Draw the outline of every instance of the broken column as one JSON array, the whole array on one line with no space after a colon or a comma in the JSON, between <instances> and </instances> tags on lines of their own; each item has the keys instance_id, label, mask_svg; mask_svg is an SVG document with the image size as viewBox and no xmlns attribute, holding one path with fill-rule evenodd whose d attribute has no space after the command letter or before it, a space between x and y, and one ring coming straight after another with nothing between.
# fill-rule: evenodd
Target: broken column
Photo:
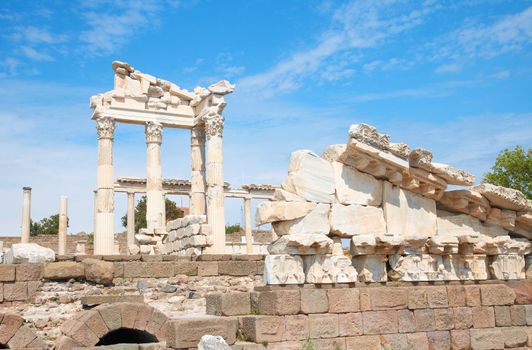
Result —
<instances>
[{"instance_id":1,"label":"broken column","mask_svg":"<svg viewBox=\"0 0 532 350\"><path fill-rule=\"evenodd\" d=\"M22 215L21 238L21 243L29 243L30 232L31 216L31 187L23 187L23 206Z\"/></svg>"},{"instance_id":2,"label":"broken column","mask_svg":"<svg viewBox=\"0 0 532 350\"><path fill-rule=\"evenodd\" d=\"M192 167L190 199L190 215L205 215L206 211L205 194L206 183L205 174L205 129L201 126L196 126L191 129L191 163Z\"/></svg>"},{"instance_id":3,"label":"broken column","mask_svg":"<svg viewBox=\"0 0 532 350\"><path fill-rule=\"evenodd\" d=\"M67 211L67 196L60 196L59 219L58 242L58 255L66 255L67 237L68 218Z\"/></svg>"},{"instance_id":4,"label":"broken column","mask_svg":"<svg viewBox=\"0 0 532 350\"><path fill-rule=\"evenodd\" d=\"M94 239L94 254L103 255L110 255L114 253L114 177L113 154L113 146L115 123L113 119L108 117L99 117L96 121L98 136L98 171L97 178L96 211Z\"/></svg>"},{"instance_id":5,"label":"broken column","mask_svg":"<svg viewBox=\"0 0 532 350\"><path fill-rule=\"evenodd\" d=\"M145 127L147 150L147 179L146 188L147 204L146 215L147 231L153 231L156 229L164 229L165 225L165 201L162 186L162 179L161 156L160 152L162 140L162 136L163 128L162 124L155 122L147 122Z\"/></svg>"}]
</instances>

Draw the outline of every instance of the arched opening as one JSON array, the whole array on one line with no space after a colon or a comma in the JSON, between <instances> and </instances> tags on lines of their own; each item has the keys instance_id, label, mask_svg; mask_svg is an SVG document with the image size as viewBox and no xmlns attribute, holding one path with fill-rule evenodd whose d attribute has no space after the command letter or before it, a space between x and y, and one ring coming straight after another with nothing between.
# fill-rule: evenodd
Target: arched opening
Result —
<instances>
[{"instance_id":1,"label":"arched opening","mask_svg":"<svg viewBox=\"0 0 532 350\"><path fill-rule=\"evenodd\" d=\"M138 344L147 343L155 343L159 341L155 336L145 331L141 330L125 328L119 328L108 333L102 337L96 346L109 345L128 343Z\"/></svg>"},{"instance_id":2,"label":"arched opening","mask_svg":"<svg viewBox=\"0 0 532 350\"><path fill-rule=\"evenodd\" d=\"M9 347L7 345L0 343L0 349L9 349Z\"/></svg>"}]
</instances>

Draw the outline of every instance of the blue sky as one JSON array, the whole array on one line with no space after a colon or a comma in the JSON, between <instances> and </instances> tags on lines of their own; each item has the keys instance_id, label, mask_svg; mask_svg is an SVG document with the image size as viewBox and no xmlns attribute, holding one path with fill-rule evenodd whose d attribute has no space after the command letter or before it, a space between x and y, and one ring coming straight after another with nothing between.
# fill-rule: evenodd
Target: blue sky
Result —
<instances>
[{"instance_id":1,"label":"blue sky","mask_svg":"<svg viewBox=\"0 0 532 350\"><path fill-rule=\"evenodd\" d=\"M70 232L92 231L93 190L96 179L96 132L88 102L91 95L113 89L112 60L127 61L137 68L188 89L226 79L237 85L235 92L227 97L224 149L226 179L235 189L243 183L280 183L285 178L290 151L309 148L320 154L327 145L346 141L349 124L366 122L391 135L392 141L433 150L435 160L469 170L480 179L501 149L517 145L532 146L532 1L314 1L95 1L3 1L0 5L0 145L0 190L4 198L0 206L0 235L19 234L22 186L33 186L32 218L36 220L57 212L61 193L69 197ZM143 127L119 124L115 139L115 176L145 176L145 148ZM162 153L164 178L190 178L189 133L184 130L165 130ZM227 199L227 222L241 221L241 202ZM125 212L126 196L116 195L117 220Z\"/></svg>"}]
</instances>

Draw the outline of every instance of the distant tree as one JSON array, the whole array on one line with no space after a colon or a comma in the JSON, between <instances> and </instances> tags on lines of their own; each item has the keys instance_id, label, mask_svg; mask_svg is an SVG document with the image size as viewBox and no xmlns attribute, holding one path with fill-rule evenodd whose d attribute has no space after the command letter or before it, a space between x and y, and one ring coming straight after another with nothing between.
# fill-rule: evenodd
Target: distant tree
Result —
<instances>
[{"instance_id":1,"label":"distant tree","mask_svg":"<svg viewBox=\"0 0 532 350\"><path fill-rule=\"evenodd\" d=\"M227 225L225 229L226 233L226 234L230 234L238 232L243 232L244 230L239 224L236 224L232 225Z\"/></svg>"},{"instance_id":2,"label":"distant tree","mask_svg":"<svg viewBox=\"0 0 532 350\"><path fill-rule=\"evenodd\" d=\"M59 225L59 214L55 214L50 216L51 217L41 219L39 222L35 222L31 221L30 224L30 236L45 235L54 235L58 233ZM68 217L67 219L67 228L68 226Z\"/></svg>"},{"instance_id":3,"label":"distant tree","mask_svg":"<svg viewBox=\"0 0 532 350\"><path fill-rule=\"evenodd\" d=\"M137 232L142 228L147 228L146 216L147 204L147 200L146 196L142 196L138 202L135 208L135 232ZM166 218L166 222L180 218L184 216L184 212L182 209L178 208L175 202L165 197ZM123 227L127 227L127 212L121 219Z\"/></svg>"},{"instance_id":4,"label":"distant tree","mask_svg":"<svg viewBox=\"0 0 532 350\"><path fill-rule=\"evenodd\" d=\"M521 191L528 199L532 199L532 149L529 149L525 152L524 148L520 146L516 146L513 150L505 149L498 154L494 165L491 169L491 171L485 174L482 182L512 188Z\"/></svg>"}]
</instances>

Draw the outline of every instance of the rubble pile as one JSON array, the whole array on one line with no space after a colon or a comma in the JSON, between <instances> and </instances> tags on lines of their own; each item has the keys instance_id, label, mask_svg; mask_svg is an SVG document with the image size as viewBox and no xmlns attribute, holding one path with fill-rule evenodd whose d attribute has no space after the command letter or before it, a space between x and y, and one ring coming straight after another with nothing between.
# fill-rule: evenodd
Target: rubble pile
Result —
<instances>
[{"instance_id":1,"label":"rubble pile","mask_svg":"<svg viewBox=\"0 0 532 350\"><path fill-rule=\"evenodd\" d=\"M188 215L183 218L179 218L175 220L168 222L166 228L168 235L165 241L164 246L167 253L185 256L196 255L201 255L204 248L212 245L212 232L210 227L207 223L206 215Z\"/></svg>"}]
</instances>

